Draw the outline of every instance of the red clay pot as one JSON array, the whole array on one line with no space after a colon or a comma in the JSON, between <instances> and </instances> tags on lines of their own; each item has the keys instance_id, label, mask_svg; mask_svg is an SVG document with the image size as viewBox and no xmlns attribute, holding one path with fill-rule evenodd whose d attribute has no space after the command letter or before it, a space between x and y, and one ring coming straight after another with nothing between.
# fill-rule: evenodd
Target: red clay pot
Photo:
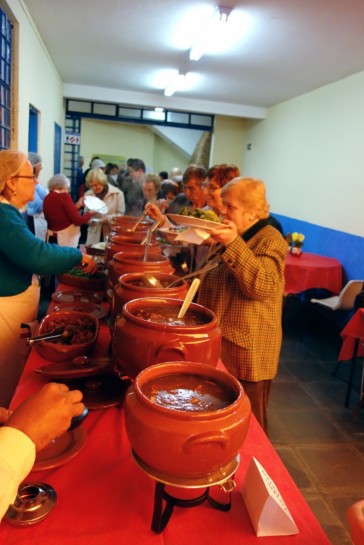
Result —
<instances>
[{"instance_id":1,"label":"red clay pot","mask_svg":"<svg viewBox=\"0 0 364 545\"><path fill-rule=\"evenodd\" d=\"M189 288L189 284L184 280L174 275L162 273L157 273L153 276L160 282L171 283L179 278L179 283L169 288L148 287L143 284L143 277L144 273L128 273L119 277L117 282L113 290L111 305L110 315L112 319L121 313L123 305L129 301L136 299L148 297L165 297L179 299L184 299ZM132 283L142 283L142 285L137 285Z\"/></svg>"},{"instance_id":2,"label":"red clay pot","mask_svg":"<svg viewBox=\"0 0 364 545\"><path fill-rule=\"evenodd\" d=\"M111 230L116 226L122 227L125 230L131 230L137 222L139 218L132 216L113 216L110 220L109 224ZM144 218L134 230L139 231L147 230L155 223L151 220Z\"/></svg>"},{"instance_id":3,"label":"red clay pot","mask_svg":"<svg viewBox=\"0 0 364 545\"><path fill-rule=\"evenodd\" d=\"M127 252L117 252L108 263L108 287L113 288L120 276L127 273L148 272L154 274L159 272L163 272L169 274L173 274L175 271L168 258L163 255L158 255L150 254L147 261L143 261L144 254L142 255L137 255Z\"/></svg>"},{"instance_id":4,"label":"red clay pot","mask_svg":"<svg viewBox=\"0 0 364 545\"><path fill-rule=\"evenodd\" d=\"M125 400L126 429L133 451L144 463L155 471L169 476L188 478L204 477L215 472L229 464L238 454L247 434L251 413L250 402L238 380L230 374L216 369L206 364L189 362L173 362L148 367L137 376L133 385L128 389ZM145 383L162 376L167 380L173 374L200 375L202 385L207 380L212 380L224 385L231 394L231 403L219 410L202 412L174 410L151 401L143 391Z\"/></svg>"},{"instance_id":5,"label":"red clay pot","mask_svg":"<svg viewBox=\"0 0 364 545\"><path fill-rule=\"evenodd\" d=\"M131 300L123 306L122 316L117 318L114 328L112 342L113 359L117 367L133 379L142 370L151 365L168 361L192 361L205 363L215 367L219 359L221 343L221 331L218 326L216 317L212 311L200 305L192 303L190 307L190 311L197 311L203 318L206 323L199 325L182 326L178 325L168 325L146 320L134 315L135 312L150 307L157 309L166 309L175 310L176 316L181 306L181 301L176 299L157 297Z\"/></svg>"},{"instance_id":6,"label":"red clay pot","mask_svg":"<svg viewBox=\"0 0 364 545\"><path fill-rule=\"evenodd\" d=\"M105 262L108 263L112 258L115 253L122 252L126 252L138 255L144 255L145 249L145 245L141 245L141 243L146 237L146 233L141 231L139 232L126 232L123 234L112 236L107 243L105 249ZM162 254L162 250L158 244L154 241L152 241L149 247L150 254L157 255Z\"/></svg>"}]
</instances>

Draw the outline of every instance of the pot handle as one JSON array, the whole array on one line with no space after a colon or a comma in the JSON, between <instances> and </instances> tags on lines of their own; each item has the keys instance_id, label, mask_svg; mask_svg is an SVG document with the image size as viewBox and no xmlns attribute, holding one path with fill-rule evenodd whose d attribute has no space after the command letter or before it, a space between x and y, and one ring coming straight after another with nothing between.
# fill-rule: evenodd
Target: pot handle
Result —
<instances>
[{"instance_id":1,"label":"pot handle","mask_svg":"<svg viewBox=\"0 0 364 545\"><path fill-rule=\"evenodd\" d=\"M218 443L222 449L226 449L228 445L229 441L227 435L223 432L218 432L214 433L212 432L203 432L191 436L186 440L182 446L183 452L189 454L194 447L209 443Z\"/></svg>"},{"instance_id":2,"label":"pot handle","mask_svg":"<svg viewBox=\"0 0 364 545\"><path fill-rule=\"evenodd\" d=\"M186 361L187 353L187 352L186 348L184 344L173 341L172 341L159 346L158 347L153 355L158 358L161 354L166 351L169 352L173 350L174 351L181 355L183 361Z\"/></svg>"}]
</instances>

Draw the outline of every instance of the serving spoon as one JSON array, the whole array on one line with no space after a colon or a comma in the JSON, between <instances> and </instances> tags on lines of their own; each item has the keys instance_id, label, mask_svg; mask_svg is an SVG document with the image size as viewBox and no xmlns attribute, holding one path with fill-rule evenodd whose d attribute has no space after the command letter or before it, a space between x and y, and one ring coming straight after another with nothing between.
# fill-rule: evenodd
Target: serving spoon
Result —
<instances>
[{"instance_id":1,"label":"serving spoon","mask_svg":"<svg viewBox=\"0 0 364 545\"><path fill-rule=\"evenodd\" d=\"M72 338L75 332L73 329L66 329L62 326L57 328L52 331L27 339L26 342L27 346L32 346L38 342L50 340L59 339L66 342Z\"/></svg>"},{"instance_id":2,"label":"serving spoon","mask_svg":"<svg viewBox=\"0 0 364 545\"><path fill-rule=\"evenodd\" d=\"M189 289L182 305L177 316L178 319L182 319L185 315L199 287L201 282L199 278L195 278L192 283Z\"/></svg>"},{"instance_id":3,"label":"serving spoon","mask_svg":"<svg viewBox=\"0 0 364 545\"><path fill-rule=\"evenodd\" d=\"M197 270L193 272L187 274L175 280L166 286L166 288L168 288L172 287L179 282L188 278L194 277L212 270L217 267L219 263L217 262L212 262L214 263L209 263ZM153 275L148 275L151 276Z\"/></svg>"},{"instance_id":4,"label":"serving spoon","mask_svg":"<svg viewBox=\"0 0 364 545\"><path fill-rule=\"evenodd\" d=\"M164 287L163 286L156 277L149 273L145 273L143 276L143 281L145 286L148 287L161 288L163 289ZM178 282L180 280L179 278Z\"/></svg>"},{"instance_id":5,"label":"serving spoon","mask_svg":"<svg viewBox=\"0 0 364 545\"><path fill-rule=\"evenodd\" d=\"M145 217L147 215L147 211L145 210L142 214L137 221L130 229L131 232L134 232L139 225Z\"/></svg>"}]
</instances>

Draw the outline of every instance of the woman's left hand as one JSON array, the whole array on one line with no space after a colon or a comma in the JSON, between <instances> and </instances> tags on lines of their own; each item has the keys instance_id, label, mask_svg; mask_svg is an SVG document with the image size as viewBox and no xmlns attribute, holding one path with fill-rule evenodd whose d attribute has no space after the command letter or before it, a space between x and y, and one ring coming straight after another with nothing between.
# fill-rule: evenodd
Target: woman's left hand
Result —
<instances>
[{"instance_id":1,"label":"woman's left hand","mask_svg":"<svg viewBox=\"0 0 364 545\"><path fill-rule=\"evenodd\" d=\"M92 274L96 273L97 269L98 266L96 261L91 256L87 254L83 254L82 260L81 263L83 268L83 272Z\"/></svg>"},{"instance_id":2,"label":"woman's left hand","mask_svg":"<svg viewBox=\"0 0 364 545\"><path fill-rule=\"evenodd\" d=\"M230 244L235 240L238 235L237 228L235 224L231 221L225 219L223 222L222 227L212 231L210 236L216 241L226 246Z\"/></svg>"}]
</instances>

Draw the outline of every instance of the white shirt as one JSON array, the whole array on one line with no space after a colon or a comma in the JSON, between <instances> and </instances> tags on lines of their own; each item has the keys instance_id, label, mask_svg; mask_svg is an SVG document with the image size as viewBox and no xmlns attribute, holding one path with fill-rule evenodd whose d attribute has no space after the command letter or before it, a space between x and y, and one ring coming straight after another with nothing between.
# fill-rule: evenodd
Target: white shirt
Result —
<instances>
[{"instance_id":1,"label":"white shirt","mask_svg":"<svg viewBox=\"0 0 364 545\"><path fill-rule=\"evenodd\" d=\"M22 432L14 428L4 426L0 428L0 521L8 509L8 508L15 500L19 485L28 474L32 468L35 460L35 446L29 437Z\"/></svg>"}]
</instances>

